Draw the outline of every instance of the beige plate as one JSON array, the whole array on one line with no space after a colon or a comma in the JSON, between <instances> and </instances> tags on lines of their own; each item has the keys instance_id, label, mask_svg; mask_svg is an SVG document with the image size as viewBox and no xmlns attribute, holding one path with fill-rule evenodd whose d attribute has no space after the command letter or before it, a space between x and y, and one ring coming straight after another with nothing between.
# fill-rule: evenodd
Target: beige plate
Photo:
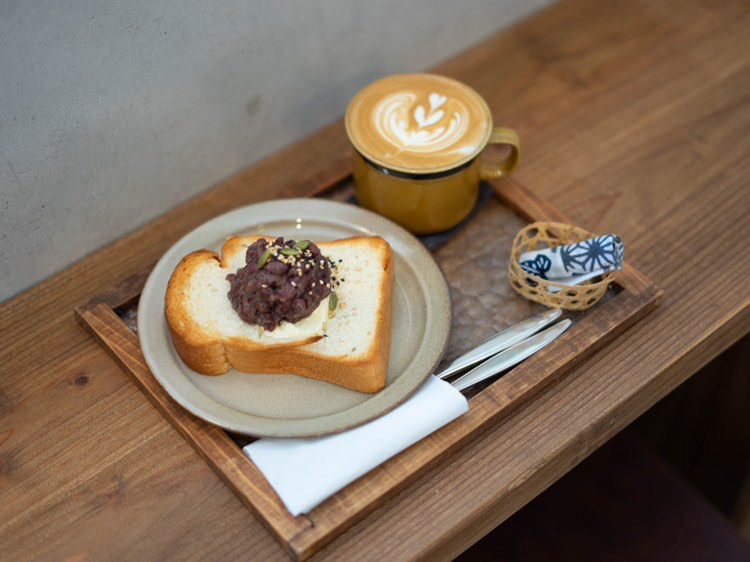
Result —
<instances>
[{"instance_id":1,"label":"beige plate","mask_svg":"<svg viewBox=\"0 0 750 562\"><path fill-rule=\"evenodd\" d=\"M287 199L267 202L240 208L210 220L178 241L158 262L145 284L138 308L138 334L145 359L157 380L178 403L197 416L231 431L254 436L297 437L334 433L363 423L385 413L409 397L431 373L441 357L448 339L451 322L450 299L445 279L429 252L408 232L386 219L356 206L316 199ZM201 375L188 368L181 360L171 344L164 313L164 297L170 275L182 257L194 250L206 248L218 251L229 235L252 233L324 241L359 235L380 235L389 242L394 253L395 277L393 297L392 342L386 387L374 395L363 394L323 382L294 375L248 374L233 370L219 377Z\"/></svg>"}]
</instances>

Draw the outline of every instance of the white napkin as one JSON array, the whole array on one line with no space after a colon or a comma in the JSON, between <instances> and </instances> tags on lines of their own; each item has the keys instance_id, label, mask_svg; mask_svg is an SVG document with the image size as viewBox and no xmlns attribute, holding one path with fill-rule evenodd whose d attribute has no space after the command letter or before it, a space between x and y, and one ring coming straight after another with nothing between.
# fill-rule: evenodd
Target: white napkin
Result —
<instances>
[{"instance_id":1,"label":"white napkin","mask_svg":"<svg viewBox=\"0 0 750 562\"><path fill-rule=\"evenodd\" d=\"M408 400L387 414L356 428L337 434L314 438L290 439L264 438L245 446L244 451L262 472L293 516L308 512L328 497L396 454L468 411L468 402L462 394L445 381L431 376L425 384Z\"/></svg>"}]
</instances>

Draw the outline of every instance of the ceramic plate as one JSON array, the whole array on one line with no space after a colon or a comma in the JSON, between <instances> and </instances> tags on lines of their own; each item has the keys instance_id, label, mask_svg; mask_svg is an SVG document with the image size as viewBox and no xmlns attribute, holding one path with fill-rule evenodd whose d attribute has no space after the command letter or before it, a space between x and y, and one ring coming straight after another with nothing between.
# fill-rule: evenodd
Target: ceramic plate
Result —
<instances>
[{"instance_id":1,"label":"ceramic plate","mask_svg":"<svg viewBox=\"0 0 750 562\"><path fill-rule=\"evenodd\" d=\"M158 262L144 286L138 308L138 334L145 359L157 380L178 403L197 416L233 432L255 436L298 437L328 434L353 427L383 414L409 397L433 371L445 349L451 324L450 299L445 279L432 257L422 244L408 232L386 219L356 206L317 199L287 199L267 202L240 208L210 220L178 241ZM218 251L229 235L250 233L323 241L358 235L380 235L390 243L394 256L394 286L392 302L392 341L386 387L374 395L363 394L324 382L293 375L250 374L232 370L221 376L206 376L193 371L183 363L171 344L164 313L164 298L169 277L181 258L192 251L204 248Z\"/></svg>"}]
</instances>

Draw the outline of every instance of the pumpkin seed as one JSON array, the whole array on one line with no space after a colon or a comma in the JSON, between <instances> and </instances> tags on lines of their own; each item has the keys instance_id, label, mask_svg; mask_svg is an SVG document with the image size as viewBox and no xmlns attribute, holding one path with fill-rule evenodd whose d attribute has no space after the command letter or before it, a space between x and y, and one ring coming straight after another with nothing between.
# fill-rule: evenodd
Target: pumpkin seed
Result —
<instances>
[{"instance_id":1,"label":"pumpkin seed","mask_svg":"<svg viewBox=\"0 0 750 562\"><path fill-rule=\"evenodd\" d=\"M266 249L259 259L257 265L258 269L262 269L267 262L271 254L271 252L270 248L266 248Z\"/></svg>"},{"instance_id":2,"label":"pumpkin seed","mask_svg":"<svg viewBox=\"0 0 750 562\"><path fill-rule=\"evenodd\" d=\"M336 291L331 291L329 298L329 308L330 312L335 310L338 303L338 298L335 292Z\"/></svg>"},{"instance_id":3,"label":"pumpkin seed","mask_svg":"<svg viewBox=\"0 0 750 562\"><path fill-rule=\"evenodd\" d=\"M285 247L280 250L280 253L284 255L291 256L295 256L299 254L300 252L299 250L293 247Z\"/></svg>"},{"instance_id":4,"label":"pumpkin seed","mask_svg":"<svg viewBox=\"0 0 750 562\"><path fill-rule=\"evenodd\" d=\"M300 240L302 241L297 241L294 245L294 247L302 251L304 251L309 246L310 242L309 240Z\"/></svg>"}]
</instances>

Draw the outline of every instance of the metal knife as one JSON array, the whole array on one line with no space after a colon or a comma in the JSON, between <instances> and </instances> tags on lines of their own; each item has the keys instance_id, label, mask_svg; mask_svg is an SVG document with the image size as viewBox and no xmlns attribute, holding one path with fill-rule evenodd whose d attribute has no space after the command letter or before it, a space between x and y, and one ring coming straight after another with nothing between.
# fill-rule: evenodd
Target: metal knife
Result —
<instances>
[{"instance_id":1,"label":"metal knife","mask_svg":"<svg viewBox=\"0 0 750 562\"><path fill-rule=\"evenodd\" d=\"M560 309L551 309L545 312L518 323L492 336L465 354L460 356L451 362L445 369L434 375L439 378L445 379L510 347L548 325L558 318L562 313Z\"/></svg>"},{"instance_id":2,"label":"metal knife","mask_svg":"<svg viewBox=\"0 0 750 562\"><path fill-rule=\"evenodd\" d=\"M463 390L497 374L515 365L541 349L563 333L572 323L571 319L566 319L523 341L490 358L451 383L457 390Z\"/></svg>"}]
</instances>

